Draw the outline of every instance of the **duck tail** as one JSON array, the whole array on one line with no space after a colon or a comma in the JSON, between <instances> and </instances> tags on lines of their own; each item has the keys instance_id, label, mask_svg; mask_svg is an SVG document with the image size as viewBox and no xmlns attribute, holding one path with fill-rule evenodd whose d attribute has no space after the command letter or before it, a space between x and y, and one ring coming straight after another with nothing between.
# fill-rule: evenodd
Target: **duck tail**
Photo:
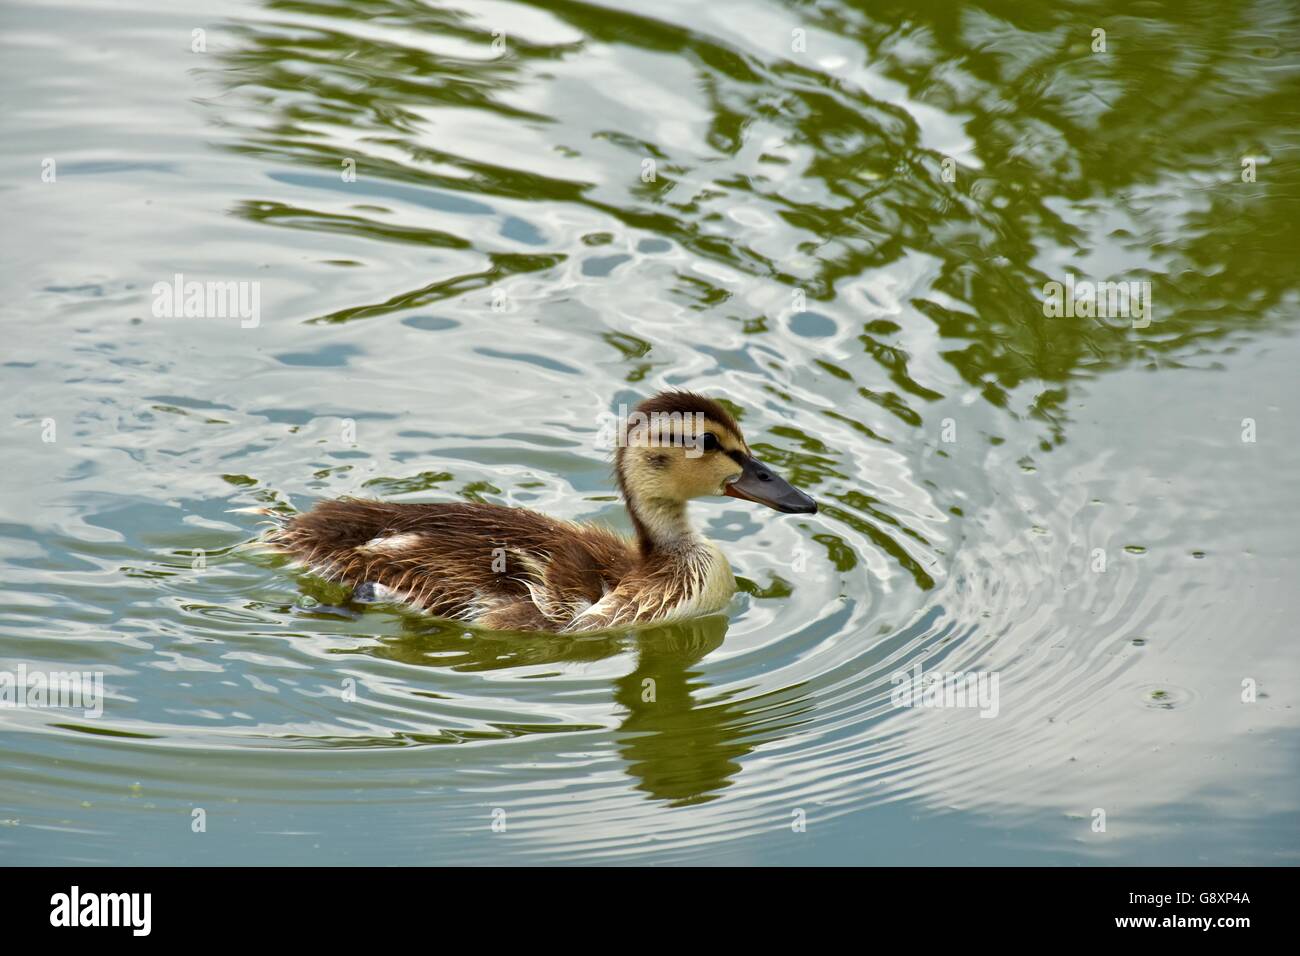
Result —
<instances>
[{"instance_id":1,"label":"duck tail","mask_svg":"<svg viewBox=\"0 0 1300 956\"><path fill-rule=\"evenodd\" d=\"M244 507L240 508L227 509L227 513L250 514L268 518L273 525L282 528L295 516L291 513L267 507Z\"/></svg>"}]
</instances>

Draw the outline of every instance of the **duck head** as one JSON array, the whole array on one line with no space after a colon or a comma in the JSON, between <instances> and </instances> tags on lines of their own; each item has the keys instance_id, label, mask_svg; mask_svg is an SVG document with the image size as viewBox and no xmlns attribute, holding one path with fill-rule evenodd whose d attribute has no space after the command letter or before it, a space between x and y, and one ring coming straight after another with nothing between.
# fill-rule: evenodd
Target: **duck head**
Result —
<instances>
[{"instance_id":1,"label":"duck head","mask_svg":"<svg viewBox=\"0 0 1300 956\"><path fill-rule=\"evenodd\" d=\"M816 502L753 456L735 419L720 403L695 393L675 391L662 393L640 403L629 416L616 454L616 474L644 551L671 544L690 532L685 520L685 503L693 498L723 495L758 503L785 513L811 514L817 511Z\"/></svg>"}]
</instances>

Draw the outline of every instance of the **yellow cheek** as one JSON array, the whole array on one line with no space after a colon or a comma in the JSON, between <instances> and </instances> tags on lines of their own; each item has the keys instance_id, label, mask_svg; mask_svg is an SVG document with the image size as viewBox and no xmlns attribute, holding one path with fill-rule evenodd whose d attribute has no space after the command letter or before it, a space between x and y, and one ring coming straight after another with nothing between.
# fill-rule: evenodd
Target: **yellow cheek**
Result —
<instances>
[{"instance_id":1,"label":"yellow cheek","mask_svg":"<svg viewBox=\"0 0 1300 956\"><path fill-rule=\"evenodd\" d=\"M716 482L716 489L710 493L720 495L725 494L725 488L730 481L740 476L741 471L730 466L731 462L728 460L715 470Z\"/></svg>"},{"instance_id":2,"label":"yellow cheek","mask_svg":"<svg viewBox=\"0 0 1300 956\"><path fill-rule=\"evenodd\" d=\"M675 463L670 473L664 476L664 486L674 488L674 496L684 499L721 495L725 493L726 483L742 474L733 461L723 456L718 456L708 460L683 459Z\"/></svg>"}]
</instances>

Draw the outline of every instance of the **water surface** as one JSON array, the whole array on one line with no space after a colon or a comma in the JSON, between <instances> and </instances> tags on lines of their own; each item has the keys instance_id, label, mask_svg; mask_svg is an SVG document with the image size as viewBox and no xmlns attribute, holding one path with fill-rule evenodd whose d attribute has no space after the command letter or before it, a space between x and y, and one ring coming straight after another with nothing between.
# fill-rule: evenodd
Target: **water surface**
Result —
<instances>
[{"instance_id":1,"label":"water surface","mask_svg":"<svg viewBox=\"0 0 1300 956\"><path fill-rule=\"evenodd\" d=\"M15 0L0 13L3 204L0 531L0 670L95 670L105 675L105 713L0 708L0 860L11 863L1295 863L1300 852L1300 742L1295 641L1298 309L1297 12L1291 3L874 4L741 2L626 4L297 0L93 3ZM599 438L602 415L667 386L698 389L731 401L754 448L823 504L818 516L782 516L729 499L695 504L695 519L728 552L743 587L728 615L637 633L574 637L485 634L383 609L342 616L338 592L250 552L258 506L305 508L321 497L492 501L627 527ZM1151 323L1044 316L1043 284L1067 278L1151 282ZM998 674L999 713L892 706L893 676L914 669ZM260 321L156 316L154 283L186 278L260 283Z\"/></svg>"}]
</instances>

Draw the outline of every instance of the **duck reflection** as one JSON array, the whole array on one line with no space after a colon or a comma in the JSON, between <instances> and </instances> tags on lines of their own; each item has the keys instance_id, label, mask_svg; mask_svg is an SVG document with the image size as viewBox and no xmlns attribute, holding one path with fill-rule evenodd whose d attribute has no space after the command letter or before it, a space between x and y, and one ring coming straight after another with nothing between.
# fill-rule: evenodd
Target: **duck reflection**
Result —
<instances>
[{"instance_id":1,"label":"duck reflection","mask_svg":"<svg viewBox=\"0 0 1300 956\"><path fill-rule=\"evenodd\" d=\"M723 643L728 623L724 616L713 616L672 626L665 626L639 633L636 639L637 667L614 683L614 699L627 713L620 727L619 748L639 790L677 806L710 801L739 773L740 759L753 749L753 743L740 741L746 723L742 704L714 705L703 699L709 685L703 680L702 671L691 668Z\"/></svg>"},{"instance_id":2,"label":"duck reflection","mask_svg":"<svg viewBox=\"0 0 1300 956\"><path fill-rule=\"evenodd\" d=\"M590 636L552 634L468 632L461 626L415 619L405 622L403 634L384 637L361 653L414 665L472 672L592 662L630 653L636 659L631 671L613 681L613 700L624 713L616 735L619 749L637 789L674 807L709 801L732 782L741 769L741 760L760 740L752 731L752 719L761 705L742 700L710 701L700 662L723 643L729 625L726 616L716 615L635 632Z\"/></svg>"}]
</instances>

